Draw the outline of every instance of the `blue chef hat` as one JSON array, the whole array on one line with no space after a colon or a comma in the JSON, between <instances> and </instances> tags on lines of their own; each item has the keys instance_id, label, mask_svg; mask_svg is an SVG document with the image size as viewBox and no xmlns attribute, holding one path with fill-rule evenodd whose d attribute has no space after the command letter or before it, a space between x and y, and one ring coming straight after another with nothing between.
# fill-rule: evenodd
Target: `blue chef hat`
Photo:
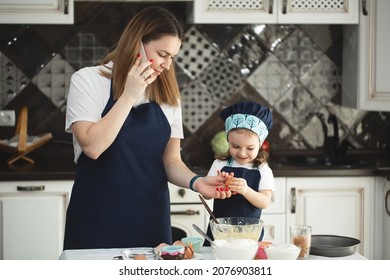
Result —
<instances>
[{"instance_id":1,"label":"blue chef hat","mask_svg":"<svg viewBox=\"0 0 390 280\"><path fill-rule=\"evenodd\" d=\"M243 128L248 129L256 133L260 140L260 146L263 143L272 127L273 120L271 112L268 107L259 104L254 102L241 102L232 105L226 108L221 111L220 116L225 123L226 133L235 128Z\"/></svg>"}]
</instances>

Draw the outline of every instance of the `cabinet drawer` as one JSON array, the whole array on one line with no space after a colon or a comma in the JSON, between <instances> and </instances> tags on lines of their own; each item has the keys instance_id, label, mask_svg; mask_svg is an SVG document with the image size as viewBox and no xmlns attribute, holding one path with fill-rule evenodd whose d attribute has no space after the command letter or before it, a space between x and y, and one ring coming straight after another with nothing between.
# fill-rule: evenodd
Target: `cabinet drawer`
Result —
<instances>
[{"instance_id":1,"label":"cabinet drawer","mask_svg":"<svg viewBox=\"0 0 390 280\"><path fill-rule=\"evenodd\" d=\"M46 260L57 259L62 251L66 211L74 181L14 181L0 182L0 259Z\"/></svg>"},{"instance_id":2,"label":"cabinet drawer","mask_svg":"<svg viewBox=\"0 0 390 280\"><path fill-rule=\"evenodd\" d=\"M37 191L56 191L54 192L62 191L69 192L73 185L73 181L69 180L64 180L60 181L10 181L0 182L0 194L3 193L16 192L14 193L21 192L25 192L25 193Z\"/></svg>"}]
</instances>

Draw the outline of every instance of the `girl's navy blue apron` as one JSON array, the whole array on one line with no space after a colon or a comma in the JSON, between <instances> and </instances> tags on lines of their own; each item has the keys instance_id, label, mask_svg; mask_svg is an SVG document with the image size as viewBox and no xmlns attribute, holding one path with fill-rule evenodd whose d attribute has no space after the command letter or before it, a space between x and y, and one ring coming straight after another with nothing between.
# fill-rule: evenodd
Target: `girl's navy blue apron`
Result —
<instances>
[{"instance_id":1,"label":"girl's navy blue apron","mask_svg":"<svg viewBox=\"0 0 390 280\"><path fill-rule=\"evenodd\" d=\"M64 249L118 248L133 247L154 247L163 242L171 245L172 239L170 220L170 212L169 191L163 161L163 154L171 133L171 128L165 115L158 104L151 102L132 108L116 139L108 149L97 159L93 160L82 153L77 164L75 180L67 213L64 243ZM112 97L112 88L110 98L102 114L103 117L112 107L115 102Z\"/></svg>"},{"instance_id":2,"label":"girl's navy blue apron","mask_svg":"<svg viewBox=\"0 0 390 280\"><path fill-rule=\"evenodd\" d=\"M260 219L262 210L254 206L250 203L240 194L235 194L237 195L233 195L228 199L220 200L222 199L214 199L213 209L213 213L217 218L224 217L248 217ZM247 182L248 186L258 192L258 189L261 177L260 171L257 169L250 169L238 167L231 167L232 163L232 160L228 160L228 165L223 167L221 170L229 173L234 171L234 177L240 178L244 178ZM209 225L206 233L213 239L214 239ZM263 229L260 237L258 241L261 241L264 235L264 231ZM204 246L210 246L209 242L205 239Z\"/></svg>"}]
</instances>

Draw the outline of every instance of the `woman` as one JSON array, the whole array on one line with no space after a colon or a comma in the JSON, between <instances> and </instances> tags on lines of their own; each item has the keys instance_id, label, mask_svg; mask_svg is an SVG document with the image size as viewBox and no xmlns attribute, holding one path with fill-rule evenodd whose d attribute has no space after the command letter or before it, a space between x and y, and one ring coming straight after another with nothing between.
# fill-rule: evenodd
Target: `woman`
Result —
<instances>
[{"instance_id":1,"label":"woman","mask_svg":"<svg viewBox=\"0 0 390 280\"><path fill-rule=\"evenodd\" d=\"M167 182L197 191L207 198L227 198L231 194L216 192L216 187L222 185L225 179L220 177L201 177L195 174L182 162L180 154L180 140L183 136L180 101L180 96L172 61L179 51L184 34L178 21L170 12L159 7L150 7L141 11L133 17L124 31L114 50L105 57L99 66L84 68L73 74L69 91L66 116L66 131L73 133L76 168L75 180L67 213L64 244L64 249L74 249L155 246L161 243L171 243L170 206Z\"/></svg>"},{"instance_id":2,"label":"woman","mask_svg":"<svg viewBox=\"0 0 390 280\"><path fill-rule=\"evenodd\" d=\"M209 176L217 174L228 178L227 187L234 194L229 200L218 200L214 201L213 212L216 217L248 217L260 219L262 210L268 207L271 200L272 193L275 189L273 172L267 163L269 153L261 149L261 147L272 127L272 114L269 108L254 102L241 102L232 105L221 111L220 116L224 122L229 148L226 155L218 156L212 165L208 173ZM212 237L210 228L208 228L208 234ZM223 194L226 190L226 186L224 189L220 190ZM262 240L263 232L259 239ZM208 241L204 243L208 246Z\"/></svg>"}]
</instances>

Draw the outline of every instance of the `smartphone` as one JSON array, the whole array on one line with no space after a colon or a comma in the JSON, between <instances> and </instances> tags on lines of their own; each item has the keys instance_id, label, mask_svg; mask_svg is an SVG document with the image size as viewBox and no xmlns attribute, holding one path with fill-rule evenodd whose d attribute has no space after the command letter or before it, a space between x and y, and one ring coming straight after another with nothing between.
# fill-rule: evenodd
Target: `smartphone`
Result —
<instances>
[{"instance_id":1,"label":"smartphone","mask_svg":"<svg viewBox=\"0 0 390 280\"><path fill-rule=\"evenodd\" d=\"M146 62L148 60L144 47L143 43L141 42L140 52L141 56L141 63Z\"/></svg>"}]
</instances>

